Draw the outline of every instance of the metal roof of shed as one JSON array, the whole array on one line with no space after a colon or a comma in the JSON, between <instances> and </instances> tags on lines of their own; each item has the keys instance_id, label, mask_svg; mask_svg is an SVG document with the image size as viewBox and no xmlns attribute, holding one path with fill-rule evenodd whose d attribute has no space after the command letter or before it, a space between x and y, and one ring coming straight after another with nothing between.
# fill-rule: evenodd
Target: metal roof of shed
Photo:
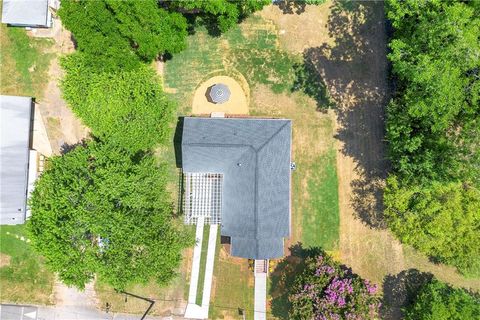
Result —
<instances>
[{"instance_id":1,"label":"metal roof of shed","mask_svg":"<svg viewBox=\"0 0 480 320\"><path fill-rule=\"evenodd\" d=\"M2 15L2 23L21 26L44 27L50 27L48 5L48 0L3 0Z\"/></svg>"},{"instance_id":2,"label":"metal roof of shed","mask_svg":"<svg viewBox=\"0 0 480 320\"><path fill-rule=\"evenodd\" d=\"M1 125L0 148L0 224L20 224L25 222L28 181L29 152L32 103L32 98L28 97L10 96L1 95L0 98L0 121Z\"/></svg>"},{"instance_id":3,"label":"metal roof of shed","mask_svg":"<svg viewBox=\"0 0 480 320\"><path fill-rule=\"evenodd\" d=\"M182 166L184 172L200 172L223 173L222 225L221 230L222 235L231 237L232 255L252 259L268 259L283 256L283 238L290 235L290 205L291 121L284 119L249 119L227 118L188 118L184 118L182 141Z\"/></svg>"}]
</instances>

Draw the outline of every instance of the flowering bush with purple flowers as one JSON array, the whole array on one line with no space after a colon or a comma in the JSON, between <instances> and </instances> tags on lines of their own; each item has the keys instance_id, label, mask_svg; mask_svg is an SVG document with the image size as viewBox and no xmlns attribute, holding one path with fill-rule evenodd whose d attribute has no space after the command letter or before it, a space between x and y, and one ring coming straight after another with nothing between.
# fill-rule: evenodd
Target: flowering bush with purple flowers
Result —
<instances>
[{"instance_id":1,"label":"flowering bush with purple flowers","mask_svg":"<svg viewBox=\"0 0 480 320\"><path fill-rule=\"evenodd\" d=\"M366 280L361 279L358 275L352 273L351 269L344 268L334 261L327 255L319 255L314 258L307 258L304 271L300 274L296 276L295 283L293 290L289 297L292 307L290 311L290 319L336 320L349 320L372 319L378 318L378 312L380 305L380 299L377 293L377 286Z\"/></svg>"}]
</instances>

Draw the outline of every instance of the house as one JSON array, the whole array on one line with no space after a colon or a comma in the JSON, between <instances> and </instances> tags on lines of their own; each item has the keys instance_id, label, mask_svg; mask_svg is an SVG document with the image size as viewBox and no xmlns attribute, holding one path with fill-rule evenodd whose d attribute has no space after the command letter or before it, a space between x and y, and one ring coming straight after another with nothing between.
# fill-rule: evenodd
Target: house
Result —
<instances>
[{"instance_id":1,"label":"house","mask_svg":"<svg viewBox=\"0 0 480 320\"><path fill-rule=\"evenodd\" d=\"M284 238L290 237L290 228L291 148L291 121L286 119L216 118L184 117L183 124L181 146L181 153L183 176L183 207L186 223L194 225L200 216L208 224L220 224L221 235L230 239L232 256L258 260L278 258L284 256Z\"/></svg>"},{"instance_id":2,"label":"house","mask_svg":"<svg viewBox=\"0 0 480 320\"><path fill-rule=\"evenodd\" d=\"M41 28L48 28L52 26L52 16L49 10L49 0L3 0L2 15L2 22L11 26Z\"/></svg>"},{"instance_id":3,"label":"house","mask_svg":"<svg viewBox=\"0 0 480 320\"><path fill-rule=\"evenodd\" d=\"M28 216L27 203L27 198L29 193L32 189L36 176L37 168L36 163L37 155L34 150L30 150L31 142L33 114L33 101L31 97L8 96L1 95L0 98L0 122L1 126L0 145L0 224L23 224Z\"/></svg>"}]
</instances>

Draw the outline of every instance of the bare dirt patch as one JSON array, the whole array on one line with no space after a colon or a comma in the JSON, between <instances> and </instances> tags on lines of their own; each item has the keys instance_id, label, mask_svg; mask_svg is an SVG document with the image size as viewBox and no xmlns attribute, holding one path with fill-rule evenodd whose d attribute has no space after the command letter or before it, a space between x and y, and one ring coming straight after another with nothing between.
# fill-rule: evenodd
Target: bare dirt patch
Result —
<instances>
[{"instance_id":1,"label":"bare dirt patch","mask_svg":"<svg viewBox=\"0 0 480 320\"><path fill-rule=\"evenodd\" d=\"M280 7L274 5L266 7L258 14L266 19L275 21L278 28L278 33L281 46L288 51L295 53L302 53L305 49L322 45L326 43L329 44L333 41L326 32L329 13L328 7L330 3L326 3L318 6L314 5L306 5L303 12L300 14L291 13L286 15Z\"/></svg>"},{"instance_id":2,"label":"bare dirt patch","mask_svg":"<svg viewBox=\"0 0 480 320\"><path fill-rule=\"evenodd\" d=\"M63 75L63 71L59 64L59 60L60 56L74 52L74 45L71 39L71 33L62 27L60 21L56 19L57 26L53 35L55 43L51 51L57 54L51 63L48 72L48 83L42 98L36 102L46 126L47 134L54 154L59 154L65 147L76 144L88 136L89 131L73 113L62 98L61 91L59 87L59 83Z\"/></svg>"},{"instance_id":3,"label":"bare dirt patch","mask_svg":"<svg viewBox=\"0 0 480 320\"><path fill-rule=\"evenodd\" d=\"M11 258L12 257L8 255L3 253L0 253L0 268L2 267L9 266L10 264Z\"/></svg>"}]
</instances>

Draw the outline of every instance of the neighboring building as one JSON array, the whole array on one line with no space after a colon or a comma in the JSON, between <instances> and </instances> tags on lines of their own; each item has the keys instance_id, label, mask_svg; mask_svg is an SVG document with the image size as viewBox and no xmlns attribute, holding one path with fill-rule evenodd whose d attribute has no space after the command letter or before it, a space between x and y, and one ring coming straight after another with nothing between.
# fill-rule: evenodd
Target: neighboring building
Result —
<instances>
[{"instance_id":1,"label":"neighboring building","mask_svg":"<svg viewBox=\"0 0 480 320\"><path fill-rule=\"evenodd\" d=\"M29 191L32 187L36 176L36 151L30 150L32 126L33 102L31 97L7 96L2 95L0 98L0 122L1 126L0 147L0 224L20 224L24 223L27 216L27 199Z\"/></svg>"},{"instance_id":2,"label":"neighboring building","mask_svg":"<svg viewBox=\"0 0 480 320\"><path fill-rule=\"evenodd\" d=\"M47 28L52 27L52 16L49 10L49 0L3 0L2 15L2 23L14 26L24 27Z\"/></svg>"},{"instance_id":3,"label":"neighboring building","mask_svg":"<svg viewBox=\"0 0 480 320\"><path fill-rule=\"evenodd\" d=\"M270 259L282 257L284 253L284 239L290 235L291 141L291 121L286 119L220 118L203 118L185 117L183 125L181 156L184 179L183 192L185 223L195 224L198 217L204 217L206 223L221 225L221 235L230 237L231 255L251 259Z\"/></svg>"}]
</instances>

